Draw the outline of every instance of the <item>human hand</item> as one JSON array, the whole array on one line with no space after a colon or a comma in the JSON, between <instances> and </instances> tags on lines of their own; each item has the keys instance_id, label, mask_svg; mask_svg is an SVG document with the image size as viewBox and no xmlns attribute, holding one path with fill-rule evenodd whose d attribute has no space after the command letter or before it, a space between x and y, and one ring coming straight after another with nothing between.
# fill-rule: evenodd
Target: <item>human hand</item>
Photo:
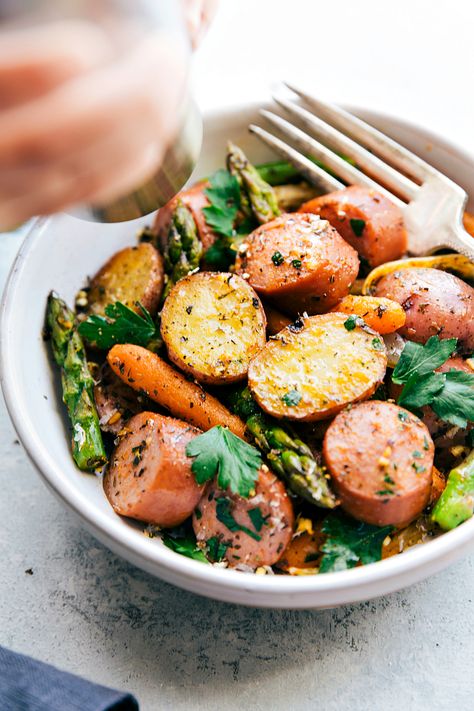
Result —
<instances>
[{"instance_id":1,"label":"human hand","mask_svg":"<svg viewBox=\"0 0 474 711\"><path fill-rule=\"evenodd\" d=\"M179 124L181 103L187 76L187 57L184 45L163 33L151 31L138 43L118 58L109 38L97 27L87 22L69 21L1 35L0 40L0 228L7 228L34 215L55 212L81 202L101 204L127 193L150 177L157 168ZM214 0L184 0L188 25L193 43L197 42Z\"/></svg>"}]
</instances>

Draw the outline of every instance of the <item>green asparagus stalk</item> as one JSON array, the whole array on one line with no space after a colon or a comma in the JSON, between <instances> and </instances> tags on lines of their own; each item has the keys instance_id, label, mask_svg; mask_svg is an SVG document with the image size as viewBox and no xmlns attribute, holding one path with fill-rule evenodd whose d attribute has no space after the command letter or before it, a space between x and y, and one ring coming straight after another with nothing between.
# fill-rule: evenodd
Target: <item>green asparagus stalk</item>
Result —
<instances>
[{"instance_id":1,"label":"green asparagus stalk","mask_svg":"<svg viewBox=\"0 0 474 711\"><path fill-rule=\"evenodd\" d=\"M82 470L92 471L106 463L106 457L98 417L93 398L94 382L88 368L85 350L81 338L76 330L74 314L53 291L48 298L46 324L51 337L52 352L55 360L61 370L63 397L73 429L72 446L73 457L78 467Z\"/></svg>"},{"instance_id":2,"label":"green asparagus stalk","mask_svg":"<svg viewBox=\"0 0 474 711\"><path fill-rule=\"evenodd\" d=\"M199 263L202 255L202 244L199 238L194 218L191 212L183 203L179 202L173 213L166 247L164 251L165 271L167 279L162 298L163 302L171 289L177 281L199 267Z\"/></svg>"},{"instance_id":3,"label":"green asparagus stalk","mask_svg":"<svg viewBox=\"0 0 474 711\"><path fill-rule=\"evenodd\" d=\"M232 410L244 420L257 445L265 455L272 470L278 475L285 480L290 490L310 503L325 508L333 509L339 503L329 485L325 470L316 460L310 448L289 430L284 428L264 415L253 399L247 387L233 392L228 400Z\"/></svg>"},{"instance_id":4,"label":"green asparagus stalk","mask_svg":"<svg viewBox=\"0 0 474 711\"><path fill-rule=\"evenodd\" d=\"M228 142L227 165L229 172L237 178L241 191L241 203L240 208L246 218L253 215L260 224L264 224L280 214L276 197L271 186L263 180L256 168L249 162L242 150L233 143Z\"/></svg>"},{"instance_id":5,"label":"green asparagus stalk","mask_svg":"<svg viewBox=\"0 0 474 711\"><path fill-rule=\"evenodd\" d=\"M301 173L292 164L284 160L279 161L275 161L257 165L256 168L261 178L271 186L279 186L301 180ZM333 176L338 177L326 164L311 156L306 156L315 164ZM343 154L337 154L343 159L354 167L357 163L350 157Z\"/></svg>"},{"instance_id":6,"label":"green asparagus stalk","mask_svg":"<svg viewBox=\"0 0 474 711\"><path fill-rule=\"evenodd\" d=\"M454 528L464 521L473 516L474 510L474 448L467 457L456 467L449 474L447 485L435 506L431 515L432 520L445 530L450 530Z\"/></svg>"}]
</instances>

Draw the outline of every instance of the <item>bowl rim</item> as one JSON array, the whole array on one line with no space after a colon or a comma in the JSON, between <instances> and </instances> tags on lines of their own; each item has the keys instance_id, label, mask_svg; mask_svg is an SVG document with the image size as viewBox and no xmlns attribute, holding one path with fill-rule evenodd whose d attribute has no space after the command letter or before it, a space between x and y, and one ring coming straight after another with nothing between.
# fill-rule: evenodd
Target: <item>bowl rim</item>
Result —
<instances>
[{"instance_id":1,"label":"bowl rim","mask_svg":"<svg viewBox=\"0 0 474 711\"><path fill-rule=\"evenodd\" d=\"M38 431L28 413L27 403L22 400L20 384L13 378L6 377L6 373L14 373L14 354L10 344L16 291L21 283L22 272L31 246L54 217L43 217L34 219L15 258L6 282L0 307L0 380L8 412L27 454L44 481L70 510L75 512L98 538L116 552L119 545L124 556L159 576L161 570L169 574L169 578L179 585L179 579L185 577L190 590L193 582L213 586L215 594L206 593L218 598L220 590L238 591L249 594L267 594L271 597L313 593L317 604L317 594L350 590L392 579L447 557L455 550L460 551L462 547L474 538L474 517L456 528L403 554L356 568L322 575L306 576L254 575L201 563L177 554L163 546L152 545L148 537L135 535L119 516L113 517L104 516L87 498L83 492L73 489L52 457L42 444ZM456 144L417 124L391 114L357 106L346 106L351 111L369 114L377 119L392 121L407 129L418 133L474 168L474 155ZM260 108L264 102L252 102L210 111L204 114L204 122L224 121L241 113Z\"/></svg>"}]
</instances>

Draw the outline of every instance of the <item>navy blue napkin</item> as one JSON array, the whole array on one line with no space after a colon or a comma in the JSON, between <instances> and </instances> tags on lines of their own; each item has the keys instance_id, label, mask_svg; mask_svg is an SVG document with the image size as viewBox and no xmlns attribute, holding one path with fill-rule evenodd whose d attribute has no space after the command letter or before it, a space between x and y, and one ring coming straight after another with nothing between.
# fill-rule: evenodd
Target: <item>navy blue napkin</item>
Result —
<instances>
[{"instance_id":1,"label":"navy blue napkin","mask_svg":"<svg viewBox=\"0 0 474 711\"><path fill-rule=\"evenodd\" d=\"M138 711L138 703L132 695L95 684L46 664L8 650L0 646L0 710L5 711Z\"/></svg>"}]
</instances>

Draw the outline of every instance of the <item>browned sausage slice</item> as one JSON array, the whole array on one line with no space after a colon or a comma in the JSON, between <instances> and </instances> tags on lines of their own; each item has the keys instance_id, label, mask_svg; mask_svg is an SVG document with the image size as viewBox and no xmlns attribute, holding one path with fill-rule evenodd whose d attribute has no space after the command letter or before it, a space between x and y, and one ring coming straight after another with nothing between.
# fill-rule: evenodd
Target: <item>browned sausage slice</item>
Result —
<instances>
[{"instance_id":1,"label":"browned sausage slice","mask_svg":"<svg viewBox=\"0 0 474 711\"><path fill-rule=\"evenodd\" d=\"M117 377L107 363L101 368L99 381L94 388L94 398L101 429L116 435L123 427L127 419L145 408L145 397L139 394Z\"/></svg>"},{"instance_id":2,"label":"browned sausage slice","mask_svg":"<svg viewBox=\"0 0 474 711\"><path fill-rule=\"evenodd\" d=\"M187 457L185 452L186 446L194 437L200 434L200 430L175 419L149 412L144 412L134 416L128 423L126 434L122 437L111 458L109 466L104 478L104 491L116 513L163 527L172 527L180 524L190 516L202 495L203 486L198 486L191 470L192 460Z\"/></svg>"},{"instance_id":3,"label":"browned sausage slice","mask_svg":"<svg viewBox=\"0 0 474 711\"><path fill-rule=\"evenodd\" d=\"M202 209L210 205L209 201L204 192L208 186L208 182L204 180L199 182L187 189L180 192L158 211L153 228L158 243L164 251L167 243L172 214L180 200L190 210L194 218L199 236L205 252L216 240L216 235L212 228L208 226Z\"/></svg>"},{"instance_id":4,"label":"browned sausage slice","mask_svg":"<svg viewBox=\"0 0 474 711\"><path fill-rule=\"evenodd\" d=\"M390 298L402 305L406 314L405 326L398 330L400 334L411 340L418 342L426 342L430 336L438 335L442 338L458 337L462 349L471 352L474 348L474 289L456 276L444 271L431 268L406 268L388 274L377 283L374 295Z\"/></svg>"},{"instance_id":5,"label":"browned sausage slice","mask_svg":"<svg viewBox=\"0 0 474 711\"><path fill-rule=\"evenodd\" d=\"M356 519L379 526L385 525L404 526L418 516L428 503L431 490L434 446L426 426L416 417L404 409L392 403L377 401L368 401L339 413L328 429L324 438L323 453L335 491L340 499L342 508Z\"/></svg>"},{"instance_id":6,"label":"browned sausage slice","mask_svg":"<svg viewBox=\"0 0 474 711\"><path fill-rule=\"evenodd\" d=\"M193 525L197 540L204 543L215 537L226 547L225 558L230 567L244 567L254 568L266 565L273 565L281 556L292 538L294 517L292 504L283 485L266 467L262 467L256 487L256 493L247 500L229 492L225 492L218 488L214 481L209 484L193 516Z\"/></svg>"},{"instance_id":7,"label":"browned sausage slice","mask_svg":"<svg viewBox=\"0 0 474 711\"><path fill-rule=\"evenodd\" d=\"M328 221L340 234L372 267L400 258L407 250L407 236L400 209L387 198L374 190L354 185L342 190L318 197L303 204L299 211L316 213Z\"/></svg>"},{"instance_id":8,"label":"browned sausage slice","mask_svg":"<svg viewBox=\"0 0 474 711\"><path fill-rule=\"evenodd\" d=\"M347 295L358 273L359 262L356 251L324 220L310 214L291 213L283 215L259 227L249 235L239 254L236 264L236 271L249 280L250 285L262 296L272 301L284 312L294 315L305 312L312 314L325 313Z\"/></svg>"}]
</instances>

